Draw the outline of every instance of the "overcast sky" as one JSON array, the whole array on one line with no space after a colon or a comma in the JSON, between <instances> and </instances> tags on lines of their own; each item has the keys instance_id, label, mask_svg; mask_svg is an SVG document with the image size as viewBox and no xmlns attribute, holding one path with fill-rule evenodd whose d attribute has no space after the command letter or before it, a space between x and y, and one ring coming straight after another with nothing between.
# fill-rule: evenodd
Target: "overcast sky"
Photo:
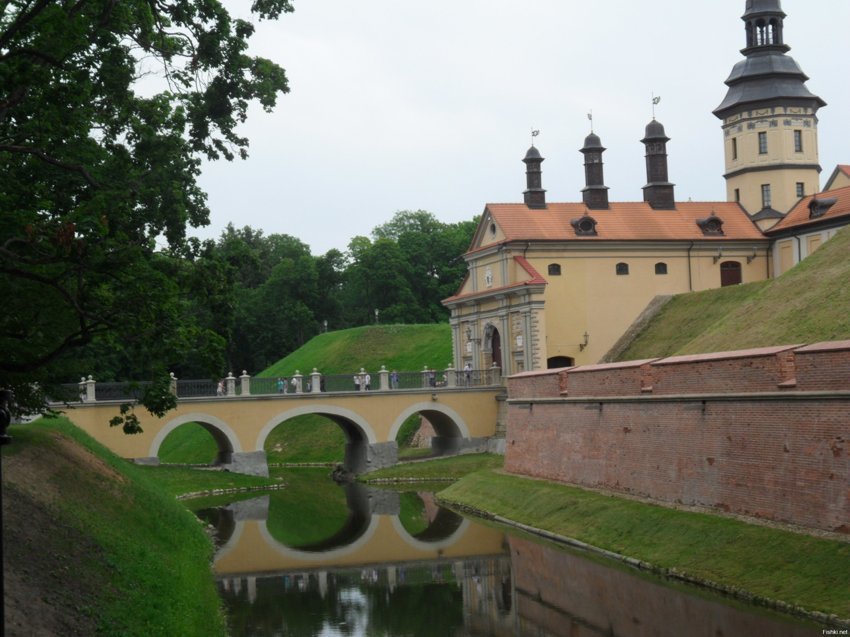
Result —
<instances>
[{"instance_id":1,"label":"overcast sky","mask_svg":"<svg viewBox=\"0 0 850 637\"><path fill-rule=\"evenodd\" d=\"M444 223L477 218L487 202L519 202L525 189L524 158L532 127L541 131L535 142L544 157L543 182L548 201L580 201L584 178L580 148L589 130L588 111L605 147L605 179L611 201L640 201L646 180L643 145L639 142L652 115L651 95L662 97L655 114L668 134L669 172L679 200L724 200L722 132L712 110L724 99L726 79L745 44L743 14L746 0L605 0L294 0L295 12L261 24L252 40L252 53L275 60L286 69L291 89L270 115L256 107L239 132L250 138L249 160L206 164L200 182L209 195L211 225L194 234L216 238L228 222L300 238L317 256L334 247L344 251L352 237L369 233L399 210L427 209ZM807 86L829 104L818 113L822 186L837 163L850 163L850 83L847 78L849 2L845 0L784 0L786 45L810 80ZM249 0L228 0L234 14L244 12Z\"/></svg>"}]
</instances>

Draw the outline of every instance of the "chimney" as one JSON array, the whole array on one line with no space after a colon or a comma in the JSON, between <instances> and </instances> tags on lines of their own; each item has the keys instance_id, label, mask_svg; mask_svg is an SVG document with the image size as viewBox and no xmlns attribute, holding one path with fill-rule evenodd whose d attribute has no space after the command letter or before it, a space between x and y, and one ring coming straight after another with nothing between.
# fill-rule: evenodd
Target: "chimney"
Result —
<instances>
[{"instance_id":1,"label":"chimney","mask_svg":"<svg viewBox=\"0 0 850 637\"><path fill-rule=\"evenodd\" d=\"M536 209L546 209L545 191L542 187L542 174L541 165L544 159L533 144L527 152L525 157L522 161L526 164L527 188L524 192L524 202L529 208Z\"/></svg>"},{"instance_id":2,"label":"chimney","mask_svg":"<svg viewBox=\"0 0 850 637\"><path fill-rule=\"evenodd\" d=\"M647 184L643 187L644 195L644 201L650 204L653 209L662 210L675 210L674 185L668 181L666 142L670 140L665 134L663 125L654 119L646 126L645 137L641 141L645 144L646 154Z\"/></svg>"},{"instance_id":3,"label":"chimney","mask_svg":"<svg viewBox=\"0 0 850 637\"><path fill-rule=\"evenodd\" d=\"M588 209L609 209L608 194L608 187L604 185L602 153L606 150L602 145L599 137L591 132L585 139L584 146L580 151L585 155L585 165L586 187L582 190L584 203Z\"/></svg>"}]
</instances>

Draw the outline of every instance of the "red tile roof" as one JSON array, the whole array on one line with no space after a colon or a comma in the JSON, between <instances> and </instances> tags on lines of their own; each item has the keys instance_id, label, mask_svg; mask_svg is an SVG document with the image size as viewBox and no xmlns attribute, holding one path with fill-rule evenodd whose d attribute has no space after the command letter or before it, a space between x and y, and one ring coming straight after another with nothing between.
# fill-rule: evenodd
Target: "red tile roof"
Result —
<instances>
[{"instance_id":1,"label":"red tile roof","mask_svg":"<svg viewBox=\"0 0 850 637\"><path fill-rule=\"evenodd\" d=\"M770 235L789 229L822 223L826 221L831 221L841 218L850 217L850 186L823 192L805 197L778 223L766 233ZM836 202L827 212L817 218L811 218L809 205L815 197L820 200L836 198Z\"/></svg>"},{"instance_id":2,"label":"red tile roof","mask_svg":"<svg viewBox=\"0 0 850 637\"><path fill-rule=\"evenodd\" d=\"M756 240L765 238L739 204L730 202L678 202L675 210L654 210L645 202L620 202L611 204L608 210L588 210L583 203L549 203L546 209L531 209L523 204L489 204L485 207L508 240L540 240L547 241L570 240L585 242L608 241L695 240L719 241L736 239ZM709 217L714 212L723 222L723 235L705 236L696 221ZM578 236L570 222L587 214L597 221L595 236Z\"/></svg>"}]
</instances>

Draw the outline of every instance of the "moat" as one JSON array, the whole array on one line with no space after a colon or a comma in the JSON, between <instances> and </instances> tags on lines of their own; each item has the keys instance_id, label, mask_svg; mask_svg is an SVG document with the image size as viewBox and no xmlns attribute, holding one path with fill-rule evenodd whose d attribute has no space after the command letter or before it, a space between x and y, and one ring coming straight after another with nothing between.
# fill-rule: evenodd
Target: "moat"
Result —
<instances>
[{"instance_id":1,"label":"moat","mask_svg":"<svg viewBox=\"0 0 850 637\"><path fill-rule=\"evenodd\" d=\"M578 635L657 636L788 636L821 635L823 627L661 579L616 563L466 518L436 505L432 492L391 492L358 485L339 486L327 479L325 470L296 470L287 474L288 489L231 503L207 502L198 514L217 529L217 547L214 568L233 636L303 637L474 637L572 637Z\"/></svg>"}]
</instances>

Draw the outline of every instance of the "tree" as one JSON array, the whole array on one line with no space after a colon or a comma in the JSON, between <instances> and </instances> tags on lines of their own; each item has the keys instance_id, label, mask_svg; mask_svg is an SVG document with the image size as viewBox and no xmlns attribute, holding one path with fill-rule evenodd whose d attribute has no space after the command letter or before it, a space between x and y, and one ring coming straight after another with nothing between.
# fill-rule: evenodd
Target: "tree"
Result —
<instances>
[{"instance_id":1,"label":"tree","mask_svg":"<svg viewBox=\"0 0 850 637\"><path fill-rule=\"evenodd\" d=\"M247 43L255 28L249 21L233 19L218 0L23 0L2 3L0 11L0 206L0 292L4 305L0 321L0 386L15 390L20 408L39 409L37 388L76 377L74 351L106 335L120 346L127 340L143 344L162 372L175 353L162 348L177 347L188 333L178 287L173 283L174 261L188 251L185 227L208 223L205 195L197 185L201 159L246 157L248 141L236 132L253 100L271 110L279 94L288 91L284 71L271 61L247 55ZM253 0L252 13L258 19L273 19L293 9L287 0ZM161 256L160 244L167 244L170 257Z\"/></svg>"}]
</instances>

